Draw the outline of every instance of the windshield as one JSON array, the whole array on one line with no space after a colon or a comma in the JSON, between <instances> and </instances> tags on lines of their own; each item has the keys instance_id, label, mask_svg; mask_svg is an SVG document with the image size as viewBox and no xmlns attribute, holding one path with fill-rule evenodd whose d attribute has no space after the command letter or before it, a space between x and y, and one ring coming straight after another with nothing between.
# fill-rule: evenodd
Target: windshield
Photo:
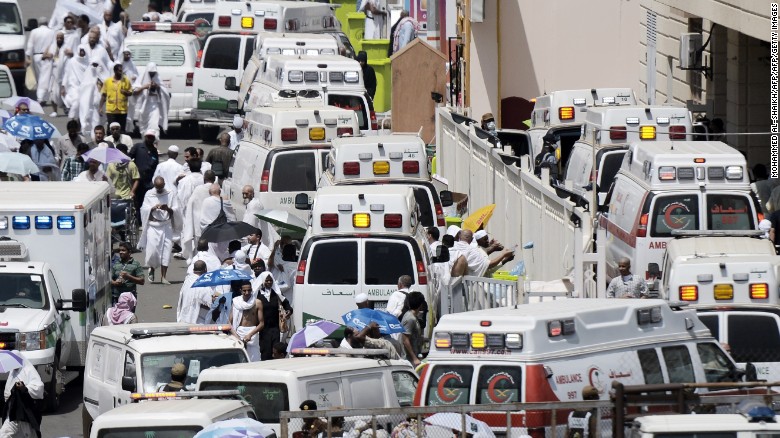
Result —
<instances>
[{"instance_id":1,"label":"windshield","mask_svg":"<svg viewBox=\"0 0 780 438\"><path fill-rule=\"evenodd\" d=\"M15 273L0 273L0 306L31 308L36 309L48 309L48 302L42 277L40 275Z\"/></svg>"},{"instance_id":2,"label":"windshield","mask_svg":"<svg viewBox=\"0 0 780 438\"><path fill-rule=\"evenodd\" d=\"M359 96L351 95L344 95L329 93L328 96L328 104L344 109L352 110L356 113L361 130L365 130L369 129L368 120L368 114L367 114L363 99Z\"/></svg>"},{"instance_id":3,"label":"windshield","mask_svg":"<svg viewBox=\"0 0 780 438\"><path fill-rule=\"evenodd\" d=\"M154 44L150 43L146 45L135 44L137 45L128 45L127 48L131 52L134 63L138 66L145 66L150 62L156 63L158 67L176 67L185 65L185 47L182 45L174 45Z\"/></svg>"},{"instance_id":4,"label":"windshield","mask_svg":"<svg viewBox=\"0 0 780 438\"><path fill-rule=\"evenodd\" d=\"M724 352L713 343L698 343L697 348L702 364L707 382L733 382L738 380L736 370L732 361L728 358Z\"/></svg>"},{"instance_id":5,"label":"windshield","mask_svg":"<svg viewBox=\"0 0 780 438\"><path fill-rule=\"evenodd\" d=\"M0 34L15 34L22 35L22 27L21 18L17 7L15 3L0 3Z\"/></svg>"},{"instance_id":6,"label":"windshield","mask_svg":"<svg viewBox=\"0 0 780 438\"><path fill-rule=\"evenodd\" d=\"M159 438L191 438L201 430L201 426L193 425L189 426L155 427L139 428L121 428L106 430L101 430L98 435L98 438L146 438L150 437Z\"/></svg>"},{"instance_id":7,"label":"windshield","mask_svg":"<svg viewBox=\"0 0 780 438\"><path fill-rule=\"evenodd\" d=\"M257 416L257 420L263 423L279 423L279 412L290 410L287 385L281 383L261 382L250 382L246 383L206 381L200 384L199 390L238 390L245 401L252 405Z\"/></svg>"},{"instance_id":8,"label":"windshield","mask_svg":"<svg viewBox=\"0 0 780 438\"><path fill-rule=\"evenodd\" d=\"M154 392L159 391L171 381L171 369L175 363L183 363L187 368L187 377L185 381L186 390L194 390L198 375L204 369L230 364L247 362L245 350L235 349L229 350L206 350L187 352L176 352L161 354L147 354L142 356L142 375L144 392Z\"/></svg>"}]
</instances>

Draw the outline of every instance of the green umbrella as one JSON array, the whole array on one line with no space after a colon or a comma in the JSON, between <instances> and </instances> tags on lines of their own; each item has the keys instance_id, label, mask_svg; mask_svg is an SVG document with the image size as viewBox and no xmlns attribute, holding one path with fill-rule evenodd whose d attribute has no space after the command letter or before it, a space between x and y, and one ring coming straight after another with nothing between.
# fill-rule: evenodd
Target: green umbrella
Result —
<instances>
[{"instance_id":1,"label":"green umbrella","mask_svg":"<svg viewBox=\"0 0 780 438\"><path fill-rule=\"evenodd\" d=\"M284 229L298 232L305 233L308 226L304 220L293 214L284 210L266 209L268 210L263 210L255 214L255 216L262 220Z\"/></svg>"}]
</instances>

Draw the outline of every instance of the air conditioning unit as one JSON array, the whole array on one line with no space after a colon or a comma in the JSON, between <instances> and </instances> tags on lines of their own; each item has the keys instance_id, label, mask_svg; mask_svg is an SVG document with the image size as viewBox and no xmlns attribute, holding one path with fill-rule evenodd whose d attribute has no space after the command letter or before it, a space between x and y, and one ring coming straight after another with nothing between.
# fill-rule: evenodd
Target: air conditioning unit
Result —
<instances>
[{"instance_id":1,"label":"air conditioning unit","mask_svg":"<svg viewBox=\"0 0 780 438\"><path fill-rule=\"evenodd\" d=\"M702 45L703 41L702 34L698 33L683 33L680 37L680 69L698 69L702 67Z\"/></svg>"}]
</instances>

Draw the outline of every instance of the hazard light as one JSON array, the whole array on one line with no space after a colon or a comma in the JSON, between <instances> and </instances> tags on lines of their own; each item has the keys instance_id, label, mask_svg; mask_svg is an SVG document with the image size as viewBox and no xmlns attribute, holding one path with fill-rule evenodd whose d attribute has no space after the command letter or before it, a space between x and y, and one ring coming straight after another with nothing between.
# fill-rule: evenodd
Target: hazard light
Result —
<instances>
[{"instance_id":1,"label":"hazard light","mask_svg":"<svg viewBox=\"0 0 780 438\"><path fill-rule=\"evenodd\" d=\"M284 141L297 141L297 128L283 128L281 131L281 140Z\"/></svg>"},{"instance_id":2,"label":"hazard light","mask_svg":"<svg viewBox=\"0 0 780 438\"><path fill-rule=\"evenodd\" d=\"M339 221L338 214L332 213L326 214L321 214L320 223L321 228L339 228Z\"/></svg>"},{"instance_id":3,"label":"hazard light","mask_svg":"<svg viewBox=\"0 0 780 438\"><path fill-rule=\"evenodd\" d=\"M486 337L485 333L471 333L471 347L475 349L483 349L487 346Z\"/></svg>"},{"instance_id":4,"label":"hazard light","mask_svg":"<svg viewBox=\"0 0 780 438\"><path fill-rule=\"evenodd\" d=\"M53 227L53 221L51 216L36 216L35 219L35 228L38 229L52 229Z\"/></svg>"},{"instance_id":5,"label":"hazard light","mask_svg":"<svg viewBox=\"0 0 780 438\"><path fill-rule=\"evenodd\" d=\"M568 107L560 107L559 110L559 119L562 120L570 120L574 119L574 107L566 106Z\"/></svg>"},{"instance_id":6,"label":"hazard light","mask_svg":"<svg viewBox=\"0 0 780 438\"><path fill-rule=\"evenodd\" d=\"M342 168L343 174L346 175L359 175L360 173L360 163L358 162L344 162Z\"/></svg>"},{"instance_id":7,"label":"hazard light","mask_svg":"<svg viewBox=\"0 0 780 438\"><path fill-rule=\"evenodd\" d=\"M246 29L250 29L254 27L254 17L241 17L241 22L240 20L241 28Z\"/></svg>"},{"instance_id":8,"label":"hazard light","mask_svg":"<svg viewBox=\"0 0 780 438\"><path fill-rule=\"evenodd\" d=\"M259 191L262 192L268 192L269 184L270 171L268 169L264 169L261 175L261 179L259 187Z\"/></svg>"},{"instance_id":9,"label":"hazard light","mask_svg":"<svg viewBox=\"0 0 780 438\"><path fill-rule=\"evenodd\" d=\"M728 300L733 299L733 286L730 284L716 284L713 288L713 295L716 300Z\"/></svg>"},{"instance_id":10,"label":"hazard light","mask_svg":"<svg viewBox=\"0 0 780 438\"><path fill-rule=\"evenodd\" d=\"M305 272L307 263L307 259L302 259L301 261L300 259L296 272L296 278L295 280L296 284L303 284L304 282Z\"/></svg>"},{"instance_id":11,"label":"hazard light","mask_svg":"<svg viewBox=\"0 0 780 438\"><path fill-rule=\"evenodd\" d=\"M759 283L757 284L750 284L750 299L768 299L768 283Z\"/></svg>"},{"instance_id":12,"label":"hazard light","mask_svg":"<svg viewBox=\"0 0 780 438\"><path fill-rule=\"evenodd\" d=\"M626 140L627 136L626 126L611 126L610 129L610 140Z\"/></svg>"},{"instance_id":13,"label":"hazard light","mask_svg":"<svg viewBox=\"0 0 780 438\"><path fill-rule=\"evenodd\" d=\"M672 166L660 166L658 172L658 178L663 181L674 180L676 179L676 168Z\"/></svg>"},{"instance_id":14,"label":"hazard light","mask_svg":"<svg viewBox=\"0 0 780 438\"><path fill-rule=\"evenodd\" d=\"M416 265L418 277L418 284L421 285L427 285L427 274L425 264L424 262L418 260L417 262L416 260Z\"/></svg>"},{"instance_id":15,"label":"hazard light","mask_svg":"<svg viewBox=\"0 0 780 438\"><path fill-rule=\"evenodd\" d=\"M320 141L325 139L326 132L324 127L319 127L309 128L309 139L312 141Z\"/></svg>"},{"instance_id":16,"label":"hazard light","mask_svg":"<svg viewBox=\"0 0 780 438\"><path fill-rule=\"evenodd\" d=\"M637 237L646 237L647 233L647 227L649 219L649 215L646 213L641 215L637 229Z\"/></svg>"},{"instance_id":17,"label":"hazard light","mask_svg":"<svg viewBox=\"0 0 780 438\"><path fill-rule=\"evenodd\" d=\"M679 286L679 293L681 301L698 301L698 287L694 285Z\"/></svg>"},{"instance_id":18,"label":"hazard light","mask_svg":"<svg viewBox=\"0 0 780 438\"><path fill-rule=\"evenodd\" d=\"M402 214L384 214L384 228L402 228Z\"/></svg>"},{"instance_id":19,"label":"hazard light","mask_svg":"<svg viewBox=\"0 0 780 438\"><path fill-rule=\"evenodd\" d=\"M656 137L656 130L655 126L641 126L639 130L640 138L642 140L654 140Z\"/></svg>"},{"instance_id":20,"label":"hazard light","mask_svg":"<svg viewBox=\"0 0 780 438\"><path fill-rule=\"evenodd\" d=\"M264 30L276 30L278 25L277 23L277 19L271 18L265 18L264 21Z\"/></svg>"},{"instance_id":21,"label":"hazard light","mask_svg":"<svg viewBox=\"0 0 780 438\"><path fill-rule=\"evenodd\" d=\"M390 169L390 165L389 162L385 161L375 161L373 164L373 173L376 175L383 175L388 174Z\"/></svg>"},{"instance_id":22,"label":"hazard light","mask_svg":"<svg viewBox=\"0 0 780 438\"><path fill-rule=\"evenodd\" d=\"M352 221L353 227L358 228L369 228L371 223L371 219L370 214L366 213L356 213L352 215Z\"/></svg>"},{"instance_id":23,"label":"hazard light","mask_svg":"<svg viewBox=\"0 0 780 438\"><path fill-rule=\"evenodd\" d=\"M449 333L437 332L435 336L434 344L436 348L447 349L451 347L451 341Z\"/></svg>"}]
</instances>

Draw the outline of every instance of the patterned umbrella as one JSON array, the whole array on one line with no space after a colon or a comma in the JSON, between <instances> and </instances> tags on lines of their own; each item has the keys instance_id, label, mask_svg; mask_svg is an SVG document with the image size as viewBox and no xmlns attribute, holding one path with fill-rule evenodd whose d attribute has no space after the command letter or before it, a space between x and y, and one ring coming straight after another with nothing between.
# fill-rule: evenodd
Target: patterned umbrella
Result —
<instances>
[{"instance_id":1,"label":"patterned umbrella","mask_svg":"<svg viewBox=\"0 0 780 438\"><path fill-rule=\"evenodd\" d=\"M90 159L103 163L127 163L132 159L116 148L110 148L106 146L100 146L89 151L82 156L86 161Z\"/></svg>"},{"instance_id":2,"label":"patterned umbrella","mask_svg":"<svg viewBox=\"0 0 780 438\"><path fill-rule=\"evenodd\" d=\"M379 326L380 334L386 334L403 333L403 328L397 317L387 312L365 308L353 310L343 315L342 319L347 326L361 330L367 325L372 322L376 322Z\"/></svg>"},{"instance_id":3,"label":"patterned umbrella","mask_svg":"<svg viewBox=\"0 0 780 438\"><path fill-rule=\"evenodd\" d=\"M237 269L220 269L214 271L208 272L202 275L193 283L191 287L207 287L230 284L232 281L239 280L252 280L252 277L245 272Z\"/></svg>"},{"instance_id":4,"label":"patterned umbrella","mask_svg":"<svg viewBox=\"0 0 780 438\"><path fill-rule=\"evenodd\" d=\"M206 427L196 434L193 438L237 438L244 437L265 438L275 436L275 432L268 426L251 418L237 418L235 419L225 420L216 422Z\"/></svg>"},{"instance_id":5,"label":"patterned umbrella","mask_svg":"<svg viewBox=\"0 0 780 438\"><path fill-rule=\"evenodd\" d=\"M10 134L17 138L24 139L37 140L48 139L59 136L57 129L50 123L38 116L33 115L21 114L10 118L3 125L4 129Z\"/></svg>"},{"instance_id":6,"label":"patterned umbrella","mask_svg":"<svg viewBox=\"0 0 780 438\"><path fill-rule=\"evenodd\" d=\"M341 325L330 321L320 320L310 324L293 334L288 345L287 353L296 348L305 348L320 340L324 339L341 327Z\"/></svg>"}]
</instances>

